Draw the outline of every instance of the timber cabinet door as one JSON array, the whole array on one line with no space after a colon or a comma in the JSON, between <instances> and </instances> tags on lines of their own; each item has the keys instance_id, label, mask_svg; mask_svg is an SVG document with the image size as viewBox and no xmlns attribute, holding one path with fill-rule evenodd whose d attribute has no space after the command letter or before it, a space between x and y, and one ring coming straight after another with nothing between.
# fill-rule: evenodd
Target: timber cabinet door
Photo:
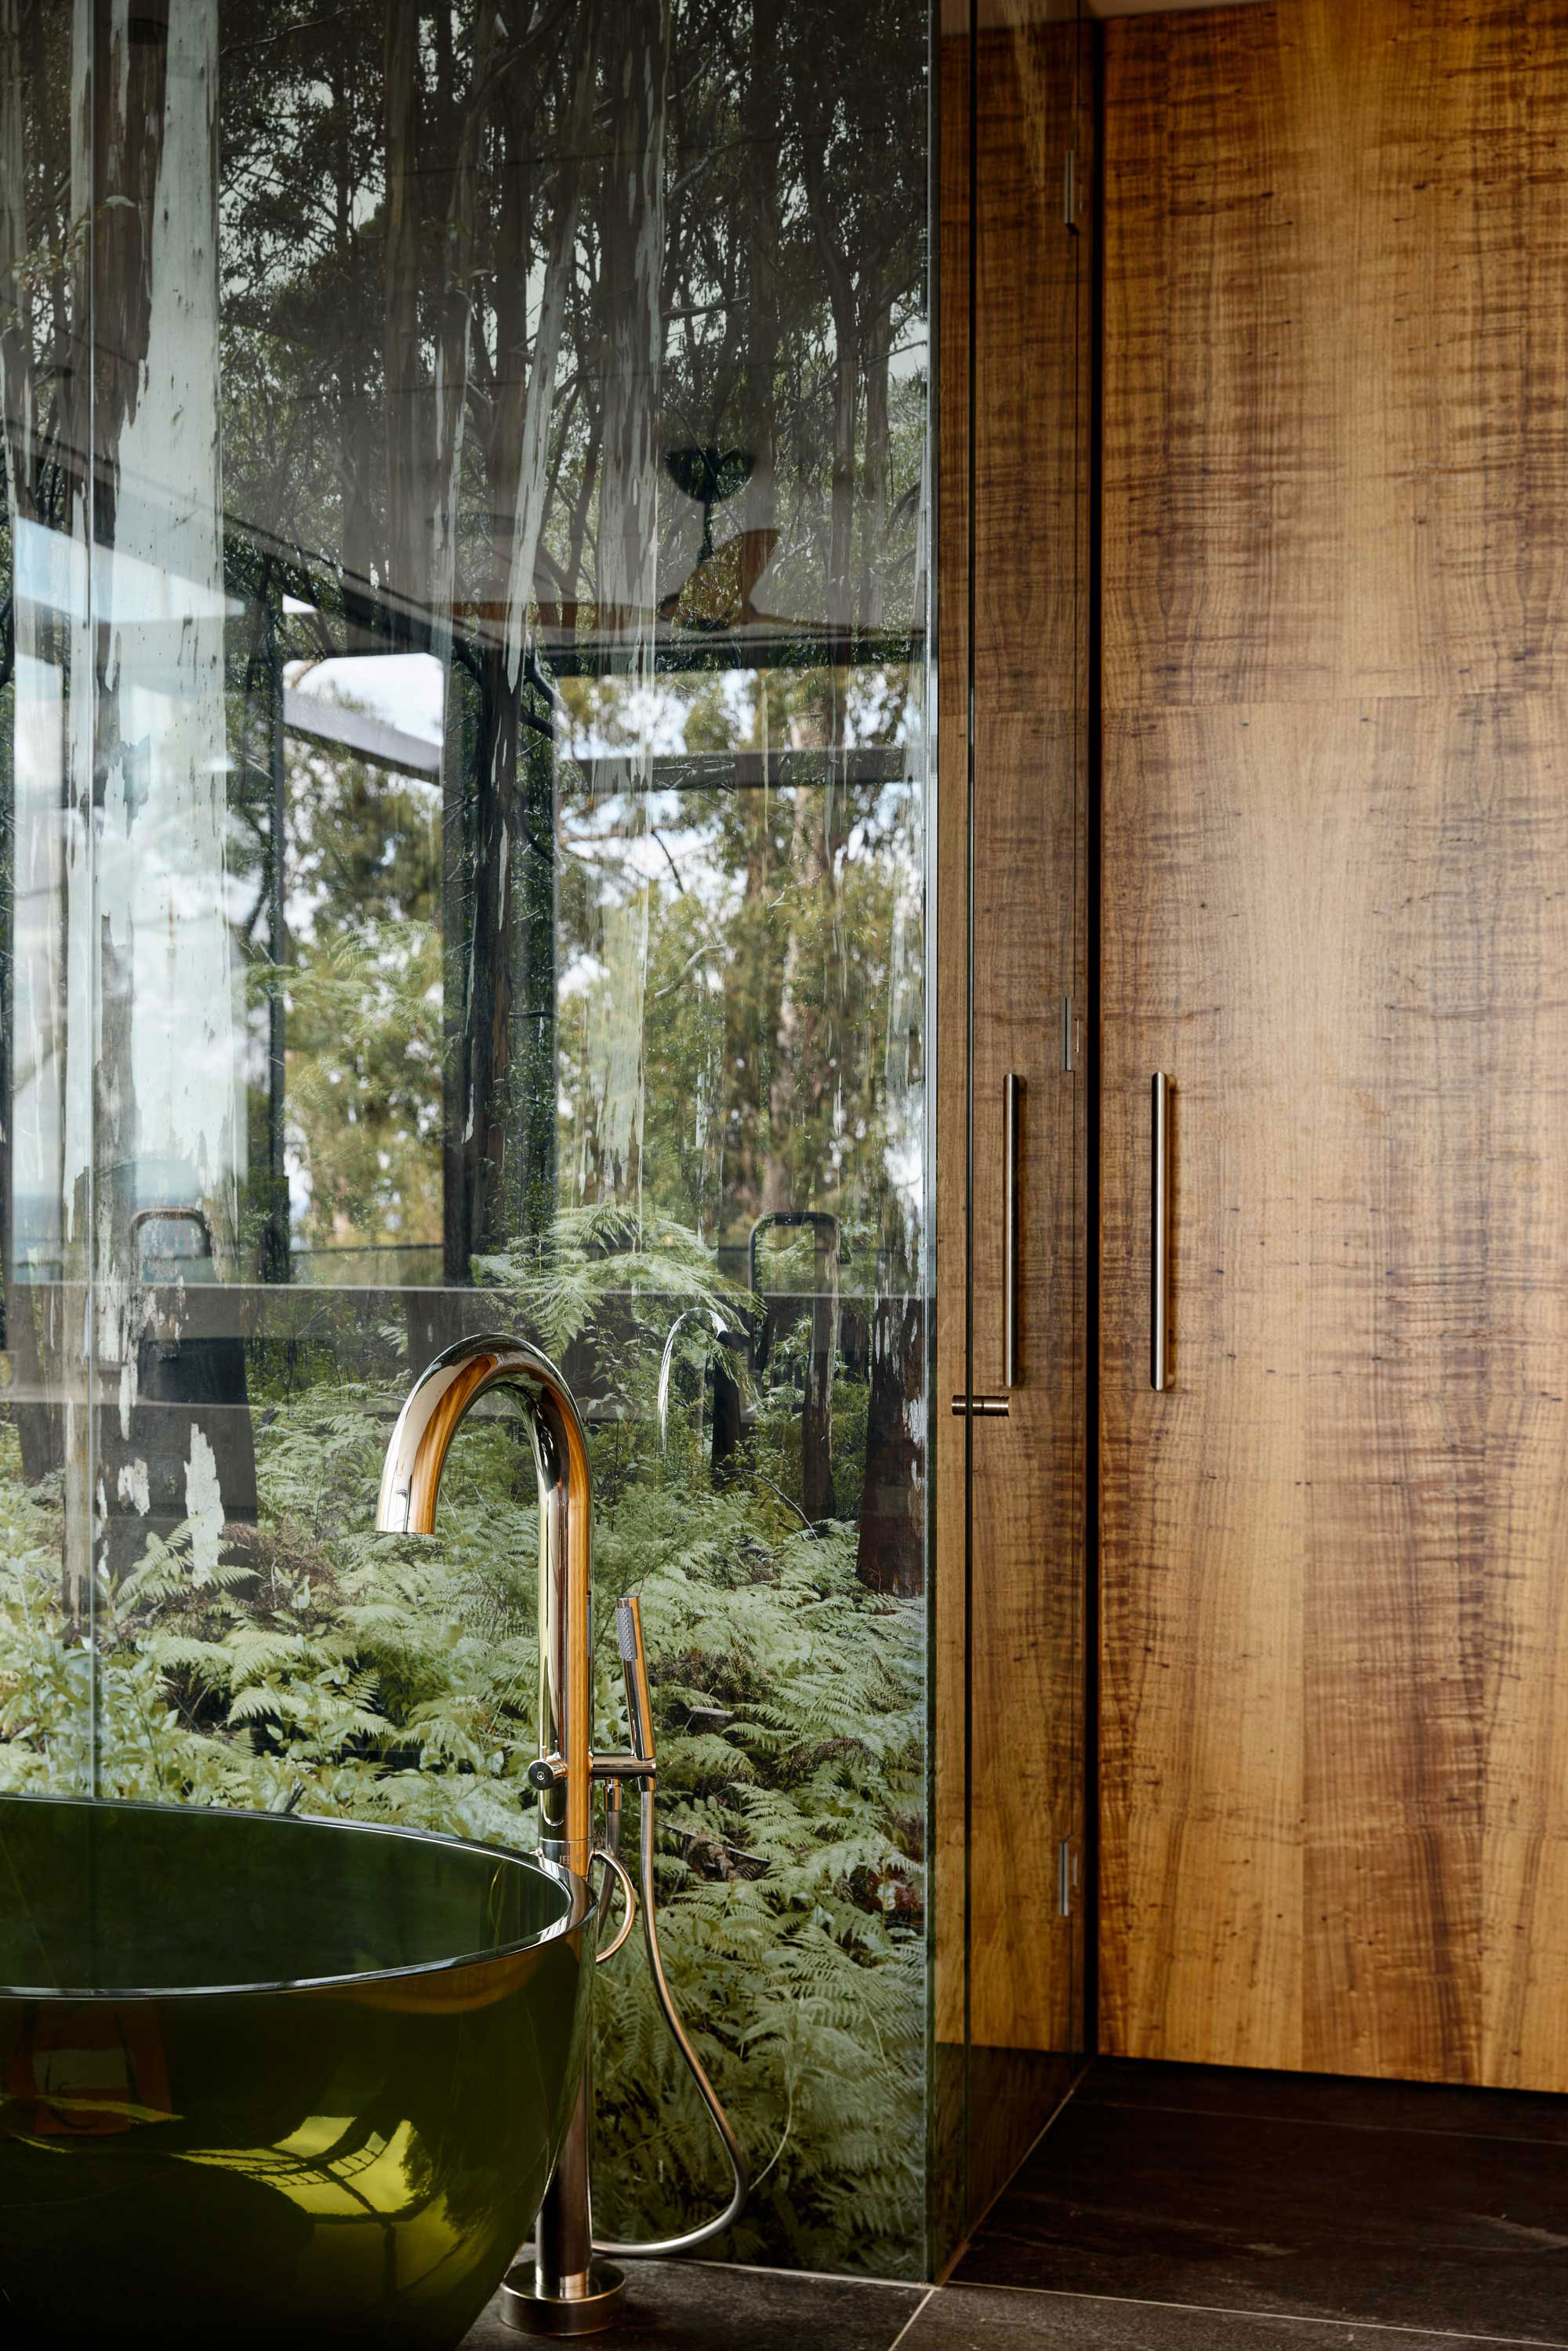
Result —
<instances>
[{"instance_id":1,"label":"timber cabinet door","mask_svg":"<svg viewBox=\"0 0 1568 2351\"><path fill-rule=\"evenodd\" d=\"M1101 1497L1101 2040L1115 2054L1568 2090L1568 15L1521 1L1277 0L1276 5L1112 24L1106 46ZM1167 1083L1163 1361L1152 1364L1155 1072Z\"/></svg>"},{"instance_id":2,"label":"timber cabinet door","mask_svg":"<svg viewBox=\"0 0 1568 2351\"><path fill-rule=\"evenodd\" d=\"M992 0L973 18L967 4L945 12L941 57L941 235L938 595L942 672L937 935L936 1528L934 1706L936 1733L934 2033L945 2082L960 2081L964 2147L963 2234L999 2190L1069 2085L1083 2043L1085 1914L1078 1867L1085 1827L1087 1114L1077 1030L1086 989L1092 208L1093 37L1076 0Z\"/></svg>"}]
</instances>

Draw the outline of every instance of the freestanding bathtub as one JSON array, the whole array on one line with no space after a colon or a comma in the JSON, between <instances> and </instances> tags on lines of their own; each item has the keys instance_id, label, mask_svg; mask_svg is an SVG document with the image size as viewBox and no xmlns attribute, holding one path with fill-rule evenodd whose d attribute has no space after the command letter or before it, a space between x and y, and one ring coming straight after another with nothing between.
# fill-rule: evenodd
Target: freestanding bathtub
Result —
<instances>
[{"instance_id":1,"label":"freestanding bathtub","mask_svg":"<svg viewBox=\"0 0 1568 2351\"><path fill-rule=\"evenodd\" d=\"M112 2343L221 2351L452 2351L479 2313L533 2223L579 2082L592 1970L593 1916L583 1882L536 1858L398 1830L259 1813L10 1796L0 1800L0 2338L11 2351Z\"/></svg>"}]
</instances>

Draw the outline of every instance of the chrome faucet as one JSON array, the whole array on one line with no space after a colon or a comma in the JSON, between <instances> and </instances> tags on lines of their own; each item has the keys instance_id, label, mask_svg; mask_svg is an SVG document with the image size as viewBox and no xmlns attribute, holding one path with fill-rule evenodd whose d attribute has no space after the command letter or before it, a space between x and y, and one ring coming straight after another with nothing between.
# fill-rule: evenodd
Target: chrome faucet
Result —
<instances>
[{"instance_id":1,"label":"chrome faucet","mask_svg":"<svg viewBox=\"0 0 1568 2351\"><path fill-rule=\"evenodd\" d=\"M387 1447L376 1512L380 1532L431 1534L444 1461L461 1424L480 1397L502 1386L520 1395L533 1452L538 1489L539 1756L527 1775L541 1807L541 1855L586 1878L594 1861L605 1860L625 1886L627 1923L600 1958L613 1957L631 1929L634 1896L617 1852L621 1786L632 1781L642 1784L642 1913L651 1972L662 2012L723 2140L734 2183L725 2210L696 2229L650 2244L596 2242L592 2237L590 2163L591 2091L589 2049L559 2158L538 2215L532 2263L515 2266L502 2290L502 2318L517 2331L555 2335L591 2334L613 2324L625 2296L623 2273L596 2254L661 2255L688 2252L716 2237L737 2217L747 2193L747 2168L738 2141L681 2023L663 1970L653 1899L656 1774L651 1705L639 1602L619 1601L615 1616L632 1745L630 1753L592 1752L591 1483L584 1429L570 1388L549 1358L525 1340L488 1332L460 1341L437 1356L410 1389ZM594 1783L605 1783L614 1831L607 1844L593 1840Z\"/></svg>"}]
</instances>

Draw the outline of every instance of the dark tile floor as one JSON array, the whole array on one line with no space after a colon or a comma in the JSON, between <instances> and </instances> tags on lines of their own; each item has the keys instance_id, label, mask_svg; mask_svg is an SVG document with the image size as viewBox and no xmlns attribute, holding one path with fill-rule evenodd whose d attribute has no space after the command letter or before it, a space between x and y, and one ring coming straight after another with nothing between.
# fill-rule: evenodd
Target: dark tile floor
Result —
<instances>
[{"instance_id":1,"label":"dark tile floor","mask_svg":"<svg viewBox=\"0 0 1568 2351\"><path fill-rule=\"evenodd\" d=\"M956 2271L962 2283L1315 2322L1568 2346L1568 2099L1176 2066L1130 2065L1097 2064L994 2210Z\"/></svg>"},{"instance_id":2,"label":"dark tile floor","mask_svg":"<svg viewBox=\"0 0 1568 2351\"><path fill-rule=\"evenodd\" d=\"M801 2275L688 2261L626 2264L629 2284L627 2316L622 2325L589 2339L598 2351L887 2351L925 2298L924 2288ZM465 2340L461 2351L516 2351L525 2338L505 2326L494 2305Z\"/></svg>"},{"instance_id":3,"label":"dark tile floor","mask_svg":"<svg viewBox=\"0 0 1568 2351\"><path fill-rule=\"evenodd\" d=\"M990 2214L946 2285L938 2291L697 2263L636 2264L628 2323L596 2340L604 2351L1406 2351L1529 2345L1568 2351L1568 2098L1101 2061L1097 2063ZM474 2331L464 2351L509 2351L517 2341L492 2314Z\"/></svg>"}]
</instances>

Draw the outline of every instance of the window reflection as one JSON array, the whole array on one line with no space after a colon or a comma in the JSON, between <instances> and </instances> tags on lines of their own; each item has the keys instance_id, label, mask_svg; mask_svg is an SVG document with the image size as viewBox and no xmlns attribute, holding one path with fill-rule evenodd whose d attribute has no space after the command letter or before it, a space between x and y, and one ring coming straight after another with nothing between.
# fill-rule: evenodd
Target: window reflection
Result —
<instances>
[{"instance_id":1,"label":"window reflection","mask_svg":"<svg viewBox=\"0 0 1568 2351\"><path fill-rule=\"evenodd\" d=\"M445 1550L394 1559L365 1537L385 1418L410 1371L463 1329L512 1320L563 1356L593 1433L606 1583L645 1591L674 1812L673 1959L768 2180L741 2249L907 2268L919 2243L926 1186L926 20L914 3L526 0L181 0L137 14L20 0L0 27L0 369L5 423L4 743L7 1351L16 1374L0 1418L0 1782L235 1805L298 1804L526 1841L531 1478L503 1420L478 1422L454 1463ZM701 2142L620 2183L627 2228L661 2225L704 2197ZM608 2018L604 2112L637 2140L648 2095ZM889 2093L841 2154L843 2086L875 2045Z\"/></svg>"}]
</instances>

